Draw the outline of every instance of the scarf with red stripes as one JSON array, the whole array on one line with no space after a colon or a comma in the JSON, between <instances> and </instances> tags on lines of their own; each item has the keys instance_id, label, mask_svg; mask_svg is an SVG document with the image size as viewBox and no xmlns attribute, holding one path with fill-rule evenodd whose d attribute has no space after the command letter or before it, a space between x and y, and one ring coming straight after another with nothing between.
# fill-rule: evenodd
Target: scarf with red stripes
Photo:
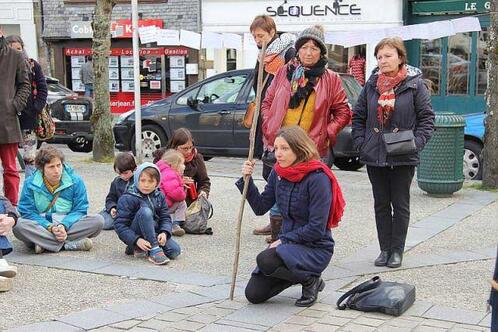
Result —
<instances>
[{"instance_id":1,"label":"scarf with red stripes","mask_svg":"<svg viewBox=\"0 0 498 332\"><path fill-rule=\"evenodd\" d=\"M382 73L379 73L376 86L380 94L378 101L377 113L377 117L378 121L384 125L390 120L394 111L395 101L396 96L394 90L402 81L406 79L407 75L407 71L406 66L403 66L394 77L388 76Z\"/></svg>"}]
</instances>

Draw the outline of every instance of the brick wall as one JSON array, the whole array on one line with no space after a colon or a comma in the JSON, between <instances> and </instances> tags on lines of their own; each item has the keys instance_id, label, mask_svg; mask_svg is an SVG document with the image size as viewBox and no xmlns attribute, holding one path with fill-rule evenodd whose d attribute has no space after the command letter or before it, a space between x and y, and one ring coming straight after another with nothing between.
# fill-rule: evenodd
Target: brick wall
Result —
<instances>
[{"instance_id":1,"label":"brick wall","mask_svg":"<svg viewBox=\"0 0 498 332\"><path fill-rule=\"evenodd\" d=\"M139 13L143 14L142 19L162 19L164 22L164 27L172 29L182 29L199 32L198 21L198 16L200 11L199 4L199 0L168 0L168 3L143 4L139 4ZM48 39L64 39L70 37L70 21L82 21L85 14L90 21L94 11L94 5L76 4L70 4L66 3L62 0L43 0L44 27L43 38ZM131 5L118 4L114 7L112 19L131 19Z\"/></svg>"}]
</instances>

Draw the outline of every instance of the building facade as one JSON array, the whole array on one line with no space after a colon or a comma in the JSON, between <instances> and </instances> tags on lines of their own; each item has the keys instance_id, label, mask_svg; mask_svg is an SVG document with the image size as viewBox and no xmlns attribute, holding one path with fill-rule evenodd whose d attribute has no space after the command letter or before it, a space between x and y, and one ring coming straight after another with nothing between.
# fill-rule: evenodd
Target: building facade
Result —
<instances>
[{"instance_id":1,"label":"building facade","mask_svg":"<svg viewBox=\"0 0 498 332\"><path fill-rule=\"evenodd\" d=\"M34 19L33 0L18 0L14 1L8 0L0 0L0 26L2 29L5 36L12 35L12 34L21 36L25 44L25 50L30 57L38 60L38 50L37 33Z\"/></svg>"},{"instance_id":2,"label":"building facade","mask_svg":"<svg viewBox=\"0 0 498 332\"><path fill-rule=\"evenodd\" d=\"M66 86L77 92L81 92L85 89L79 78L79 69L91 53L93 32L91 24L95 8L95 0L43 0L43 28L42 37L47 46L47 56L50 60L51 73ZM188 63L198 63L198 50L177 46L160 47L154 44L140 44L140 83L142 103L146 104L180 90L197 81L197 74L191 74L185 69ZM109 64L109 86L111 93L111 111L115 113L124 112L133 108L133 69L132 46L131 11L130 2L118 0L112 14L111 31L112 37ZM197 32L200 28L199 6L201 0L149 0L139 2L139 26L154 26L166 29L183 29Z\"/></svg>"}]
</instances>

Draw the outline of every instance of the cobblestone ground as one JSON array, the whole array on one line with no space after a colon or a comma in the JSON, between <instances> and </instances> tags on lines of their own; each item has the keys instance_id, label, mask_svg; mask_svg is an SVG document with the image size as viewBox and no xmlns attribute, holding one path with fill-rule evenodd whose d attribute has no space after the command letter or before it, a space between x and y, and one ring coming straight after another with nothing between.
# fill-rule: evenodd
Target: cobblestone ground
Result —
<instances>
[{"instance_id":1,"label":"cobblestone ground","mask_svg":"<svg viewBox=\"0 0 498 332\"><path fill-rule=\"evenodd\" d=\"M232 266L236 218L241 196L233 185L240 171L241 159L215 158L206 163L213 182L211 198L216 213L210 223L214 230L214 236L198 236L188 235L177 239L183 250L182 257L162 268L124 255L124 247L112 231L102 233L94 242L96 248L86 253L70 252L36 255L14 239L15 252L6 258L20 269L12 291L0 295L0 328L15 331L76 331L87 330L110 331L424 331L489 331L490 317L484 309L496 253L498 194L473 190L468 183L464 189L449 198L432 198L419 191L415 181L412 187L411 219L403 268L394 270L374 267L372 262L378 251L370 185L364 169L357 172L346 172L335 170L343 188L348 205L342 224L334 233L336 248L331 265L323 274L327 286L314 306L306 309L296 307L292 304L300 295L300 287L292 287L265 304L249 305L242 294L245 283L254 265L254 257L266 246L262 237L252 236L252 229L267 222L268 216L256 217L246 205L243 223L239 274L234 301L227 300ZM349 310L336 310L335 302L343 292L374 275L379 275L385 280L404 282L416 285L417 299L414 305L400 317ZM102 207L108 186L114 176L111 165L89 162L90 154L73 153L63 147L68 160L83 177L89 192L90 212L97 213ZM263 188L264 182L256 175L257 186Z\"/></svg>"}]
</instances>

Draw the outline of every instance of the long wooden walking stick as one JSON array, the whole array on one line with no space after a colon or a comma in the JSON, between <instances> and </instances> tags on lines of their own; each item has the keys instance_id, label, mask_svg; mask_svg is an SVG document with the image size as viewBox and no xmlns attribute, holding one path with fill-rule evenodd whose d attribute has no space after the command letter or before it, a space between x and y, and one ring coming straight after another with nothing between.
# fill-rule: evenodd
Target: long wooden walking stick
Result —
<instances>
[{"instance_id":1,"label":"long wooden walking stick","mask_svg":"<svg viewBox=\"0 0 498 332\"><path fill-rule=\"evenodd\" d=\"M255 142L256 130L260 111L262 90L263 90L263 78L264 60L264 56L266 49L266 42L263 42L259 57L258 78L256 96L256 106L250 131L249 140L249 149L248 160L253 160ZM233 265L232 280L229 299L233 300L236 281L240 251L242 221L249 181L249 176L245 175L244 178L244 184L241 202L238 217L236 233L235 254Z\"/></svg>"}]
</instances>

